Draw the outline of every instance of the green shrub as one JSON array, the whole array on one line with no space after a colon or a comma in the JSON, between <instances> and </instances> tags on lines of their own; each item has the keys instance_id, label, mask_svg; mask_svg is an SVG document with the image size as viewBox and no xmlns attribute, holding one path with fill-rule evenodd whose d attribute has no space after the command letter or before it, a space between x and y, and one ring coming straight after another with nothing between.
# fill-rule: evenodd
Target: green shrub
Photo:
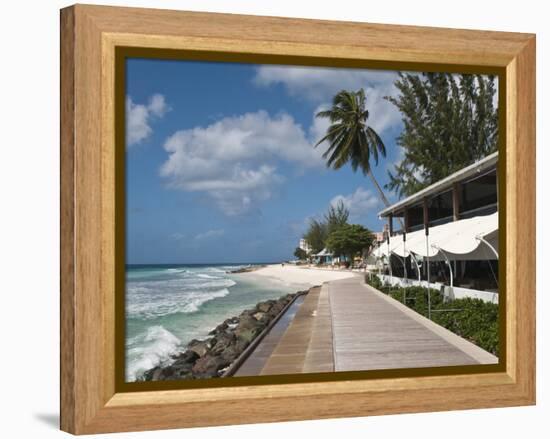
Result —
<instances>
[{"instance_id":1,"label":"green shrub","mask_svg":"<svg viewBox=\"0 0 550 439\"><path fill-rule=\"evenodd\" d=\"M371 286L376 289L381 290L383 287L383 283L379 278L377 275L368 273L366 274L365 275L365 283Z\"/></svg>"},{"instance_id":2,"label":"green shrub","mask_svg":"<svg viewBox=\"0 0 550 439\"><path fill-rule=\"evenodd\" d=\"M403 296L405 293L405 304L420 314L427 316L428 314L428 293L427 289L419 286L414 286L412 287L400 288L400 291L395 294L401 301L403 301ZM434 289L429 289L431 305L432 309L436 306L443 302L443 298L439 292Z\"/></svg>"},{"instance_id":3,"label":"green shrub","mask_svg":"<svg viewBox=\"0 0 550 439\"><path fill-rule=\"evenodd\" d=\"M459 309L460 311L434 313L432 317L435 322L486 350L498 356L499 348L498 304L484 302L480 299L468 298L454 300L435 309L444 309L448 308Z\"/></svg>"}]
</instances>

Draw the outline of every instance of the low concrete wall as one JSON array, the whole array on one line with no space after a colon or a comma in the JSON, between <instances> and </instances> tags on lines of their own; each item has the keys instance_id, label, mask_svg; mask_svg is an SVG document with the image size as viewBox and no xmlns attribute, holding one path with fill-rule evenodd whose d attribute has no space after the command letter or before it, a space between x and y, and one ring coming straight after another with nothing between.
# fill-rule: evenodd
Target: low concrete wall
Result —
<instances>
[{"instance_id":1,"label":"low concrete wall","mask_svg":"<svg viewBox=\"0 0 550 439\"><path fill-rule=\"evenodd\" d=\"M399 278L400 277L378 274L376 274L381 281L389 284L393 286L404 287L417 286L428 287L428 281L420 281L411 279ZM434 289L440 290L444 285L440 283L430 283L429 286Z\"/></svg>"},{"instance_id":2,"label":"low concrete wall","mask_svg":"<svg viewBox=\"0 0 550 439\"><path fill-rule=\"evenodd\" d=\"M439 290L443 289L444 296L450 299L456 299L467 298L467 297L480 299L486 302L493 303L498 303L498 293L464 288L460 287L450 287L440 283L430 283L429 287L433 289ZM410 279L406 279L393 276L377 274L373 273L383 282L393 286L404 287L417 286L428 287L428 281L421 281Z\"/></svg>"},{"instance_id":3,"label":"low concrete wall","mask_svg":"<svg viewBox=\"0 0 550 439\"><path fill-rule=\"evenodd\" d=\"M467 297L480 299L486 302L494 303L498 303L498 299L499 295L496 293L485 291L470 289L459 287L453 287L451 291L451 287L445 287L449 289L449 297L452 299L458 299Z\"/></svg>"}]
</instances>

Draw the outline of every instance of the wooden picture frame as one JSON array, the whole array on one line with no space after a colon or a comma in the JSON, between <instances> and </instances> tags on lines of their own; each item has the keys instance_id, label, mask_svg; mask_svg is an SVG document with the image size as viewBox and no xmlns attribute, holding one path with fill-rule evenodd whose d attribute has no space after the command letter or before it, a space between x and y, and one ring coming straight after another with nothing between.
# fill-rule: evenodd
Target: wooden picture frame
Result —
<instances>
[{"instance_id":1,"label":"wooden picture frame","mask_svg":"<svg viewBox=\"0 0 550 439\"><path fill-rule=\"evenodd\" d=\"M535 404L535 35L526 34L446 29L143 9L77 5L61 10L61 429L76 434L266 422ZM167 56L174 51L229 61L257 59L280 64L305 64L419 70L428 66L434 70L495 71L504 79L499 88L504 109L500 118L506 216L500 223L504 234L506 286L504 326L506 334L503 367L489 372L460 374L448 369L444 374L417 376L413 374L390 377L373 375L367 379L305 380L257 385L244 383L239 386L120 392L116 383L115 335L121 328L115 317L117 307L116 292L117 228L115 205L124 200L124 192L116 190L116 167L122 165L114 150L120 130L115 130L116 53L120 48L161 50Z\"/></svg>"}]
</instances>

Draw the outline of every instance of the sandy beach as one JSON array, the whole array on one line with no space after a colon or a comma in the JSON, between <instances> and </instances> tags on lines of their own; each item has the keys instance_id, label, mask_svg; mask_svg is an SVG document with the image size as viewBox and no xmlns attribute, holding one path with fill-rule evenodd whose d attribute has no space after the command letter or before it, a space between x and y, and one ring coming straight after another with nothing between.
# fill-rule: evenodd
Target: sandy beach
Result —
<instances>
[{"instance_id":1,"label":"sandy beach","mask_svg":"<svg viewBox=\"0 0 550 439\"><path fill-rule=\"evenodd\" d=\"M262 276L274 278L287 283L312 286L321 284L328 281L338 280L352 277L356 275L356 273L334 270L335 271L312 268L304 268L286 264L282 266L279 264L269 265L254 271L253 275L258 276Z\"/></svg>"}]
</instances>

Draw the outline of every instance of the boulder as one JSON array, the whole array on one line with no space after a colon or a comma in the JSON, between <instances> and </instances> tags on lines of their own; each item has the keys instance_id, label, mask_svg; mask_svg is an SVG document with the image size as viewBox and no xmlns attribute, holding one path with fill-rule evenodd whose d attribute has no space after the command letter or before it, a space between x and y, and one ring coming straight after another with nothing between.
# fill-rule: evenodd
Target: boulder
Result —
<instances>
[{"instance_id":1,"label":"boulder","mask_svg":"<svg viewBox=\"0 0 550 439\"><path fill-rule=\"evenodd\" d=\"M253 313L253 317L258 321L265 321L267 317L267 316L265 312L258 312L254 314Z\"/></svg>"},{"instance_id":2,"label":"boulder","mask_svg":"<svg viewBox=\"0 0 550 439\"><path fill-rule=\"evenodd\" d=\"M283 300L285 303L285 304L289 302L293 299L295 295L293 294L286 294L288 295L284 296Z\"/></svg>"},{"instance_id":3,"label":"boulder","mask_svg":"<svg viewBox=\"0 0 550 439\"><path fill-rule=\"evenodd\" d=\"M268 312L275 302L276 301L267 301L265 302L260 302L256 307L256 308L259 312L266 313Z\"/></svg>"},{"instance_id":4,"label":"boulder","mask_svg":"<svg viewBox=\"0 0 550 439\"><path fill-rule=\"evenodd\" d=\"M279 302L277 302L270 308L269 313L270 317L273 318L279 314L284 308L285 307L285 303Z\"/></svg>"},{"instance_id":5,"label":"boulder","mask_svg":"<svg viewBox=\"0 0 550 439\"><path fill-rule=\"evenodd\" d=\"M221 354L222 357L230 363L232 363L244 350L246 346L244 343L234 343L228 346L227 346Z\"/></svg>"},{"instance_id":6,"label":"boulder","mask_svg":"<svg viewBox=\"0 0 550 439\"><path fill-rule=\"evenodd\" d=\"M239 318L237 316L233 316L233 317L227 319L223 322L225 323L229 326L230 325L238 324L239 322Z\"/></svg>"},{"instance_id":7,"label":"boulder","mask_svg":"<svg viewBox=\"0 0 550 439\"><path fill-rule=\"evenodd\" d=\"M174 365L171 365L163 368L162 372L158 378L158 380L176 380L189 379L193 377L191 370L191 365L187 365L190 367L179 368Z\"/></svg>"},{"instance_id":8,"label":"boulder","mask_svg":"<svg viewBox=\"0 0 550 439\"><path fill-rule=\"evenodd\" d=\"M193 339L187 346L188 350L194 351L199 357L202 357L210 350L211 346L211 340L209 339L203 340L199 340Z\"/></svg>"},{"instance_id":9,"label":"boulder","mask_svg":"<svg viewBox=\"0 0 550 439\"><path fill-rule=\"evenodd\" d=\"M224 352L228 347L234 343L236 338L235 334L231 333L224 332L219 334L214 337L213 341L213 345L210 352L214 354L220 354Z\"/></svg>"},{"instance_id":10,"label":"boulder","mask_svg":"<svg viewBox=\"0 0 550 439\"><path fill-rule=\"evenodd\" d=\"M235 333L238 338L248 344L257 336L260 334L263 328L258 326L254 327L242 329L237 328L236 332Z\"/></svg>"},{"instance_id":11,"label":"boulder","mask_svg":"<svg viewBox=\"0 0 550 439\"><path fill-rule=\"evenodd\" d=\"M224 322L222 323L208 333L208 335L215 335L226 330L228 327L228 323Z\"/></svg>"},{"instance_id":12,"label":"boulder","mask_svg":"<svg viewBox=\"0 0 550 439\"><path fill-rule=\"evenodd\" d=\"M184 375L190 373L194 365L194 363L181 362L177 362L168 367L172 368L171 374L176 375Z\"/></svg>"},{"instance_id":13,"label":"boulder","mask_svg":"<svg viewBox=\"0 0 550 439\"><path fill-rule=\"evenodd\" d=\"M245 309L244 312L243 310L239 316L239 323L241 323L243 319L247 319L246 318L251 316L254 312L254 310L252 309Z\"/></svg>"},{"instance_id":14,"label":"boulder","mask_svg":"<svg viewBox=\"0 0 550 439\"><path fill-rule=\"evenodd\" d=\"M196 378L207 378L214 377L218 376L218 371L230 365L230 361L226 359L221 356L217 356L208 354L197 360L191 371Z\"/></svg>"},{"instance_id":15,"label":"boulder","mask_svg":"<svg viewBox=\"0 0 550 439\"><path fill-rule=\"evenodd\" d=\"M165 367L157 366L154 368L149 370L145 373L143 377L145 381L156 381L165 380L173 374L173 371L170 366Z\"/></svg>"},{"instance_id":16,"label":"boulder","mask_svg":"<svg viewBox=\"0 0 550 439\"><path fill-rule=\"evenodd\" d=\"M247 330L253 328L257 328L255 327L261 326L261 323L252 315L248 314L246 315L241 317L241 318L238 325L237 326L234 331L237 336L239 332L240 331Z\"/></svg>"},{"instance_id":17,"label":"boulder","mask_svg":"<svg viewBox=\"0 0 550 439\"><path fill-rule=\"evenodd\" d=\"M189 349L174 357L175 363L181 363L179 364L188 363L193 363L200 357L198 353L193 350Z\"/></svg>"},{"instance_id":18,"label":"boulder","mask_svg":"<svg viewBox=\"0 0 550 439\"><path fill-rule=\"evenodd\" d=\"M174 374L163 379L168 380L185 380L194 379L194 376L191 371L183 373L177 372Z\"/></svg>"},{"instance_id":19,"label":"boulder","mask_svg":"<svg viewBox=\"0 0 550 439\"><path fill-rule=\"evenodd\" d=\"M235 349L235 351L239 352L239 355L245 350L250 343L251 342L247 340L242 338L237 337L234 343L231 347L231 349Z\"/></svg>"},{"instance_id":20,"label":"boulder","mask_svg":"<svg viewBox=\"0 0 550 439\"><path fill-rule=\"evenodd\" d=\"M143 374L142 379L144 381L154 381L158 380L162 372L162 368L159 366L157 366L153 368L148 370Z\"/></svg>"},{"instance_id":21,"label":"boulder","mask_svg":"<svg viewBox=\"0 0 550 439\"><path fill-rule=\"evenodd\" d=\"M161 369L161 372L158 377L159 380L165 380L171 378L173 375L174 377L175 370L173 366L171 365L169 366L167 366Z\"/></svg>"},{"instance_id":22,"label":"boulder","mask_svg":"<svg viewBox=\"0 0 550 439\"><path fill-rule=\"evenodd\" d=\"M189 369L199 359L200 356L196 352L189 349L182 354L181 354L176 357L175 358L176 362L175 360L173 364L175 366L181 367L185 367L185 365L189 365Z\"/></svg>"}]
</instances>

